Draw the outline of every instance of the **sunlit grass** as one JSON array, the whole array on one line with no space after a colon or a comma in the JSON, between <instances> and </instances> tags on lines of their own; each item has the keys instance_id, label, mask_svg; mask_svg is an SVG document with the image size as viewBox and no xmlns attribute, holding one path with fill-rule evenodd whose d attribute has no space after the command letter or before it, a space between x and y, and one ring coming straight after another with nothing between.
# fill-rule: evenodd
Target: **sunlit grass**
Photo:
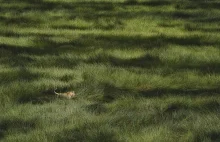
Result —
<instances>
[{"instance_id":1,"label":"sunlit grass","mask_svg":"<svg viewBox=\"0 0 220 142\"><path fill-rule=\"evenodd\" d=\"M220 2L216 0L211 1L145 0L62 0L35 0L31 1L25 0L0 0L0 108L1 112L0 119L0 141L28 141L54 141L117 142L126 141L131 142L154 141L192 141L209 141L214 142L220 140L220 117L219 113L220 105L219 89L220 79L220 38L219 29ZM68 100L57 98L54 93L55 88L58 93L74 90L78 97L73 100Z\"/></svg>"}]
</instances>

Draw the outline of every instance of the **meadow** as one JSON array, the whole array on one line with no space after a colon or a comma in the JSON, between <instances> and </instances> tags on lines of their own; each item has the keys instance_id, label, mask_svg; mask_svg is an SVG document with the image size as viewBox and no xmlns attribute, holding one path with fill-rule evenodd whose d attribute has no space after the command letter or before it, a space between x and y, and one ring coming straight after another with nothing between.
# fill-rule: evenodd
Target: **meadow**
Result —
<instances>
[{"instance_id":1,"label":"meadow","mask_svg":"<svg viewBox=\"0 0 220 142\"><path fill-rule=\"evenodd\" d=\"M77 142L220 142L220 0L214 0L74 0L0 0L0 142L66 142L70 141ZM70 100L57 98L53 91L57 88L57 92L75 91L77 98Z\"/></svg>"}]
</instances>

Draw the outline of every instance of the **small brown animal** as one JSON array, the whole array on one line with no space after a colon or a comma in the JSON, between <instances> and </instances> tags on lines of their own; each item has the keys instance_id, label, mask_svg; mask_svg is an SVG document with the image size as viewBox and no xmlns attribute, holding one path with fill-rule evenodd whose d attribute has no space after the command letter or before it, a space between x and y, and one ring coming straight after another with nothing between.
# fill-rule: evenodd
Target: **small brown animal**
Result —
<instances>
[{"instance_id":1,"label":"small brown animal","mask_svg":"<svg viewBox=\"0 0 220 142\"><path fill-rule=\"evenodd\" d=\"M59 93L55 92L55 89L54 92L57 96L58 98L60 96L61 97L69 99L75 98L76 96L75 92L73 91L68 92L64 93Z\"/></svg>"}]
</instances>

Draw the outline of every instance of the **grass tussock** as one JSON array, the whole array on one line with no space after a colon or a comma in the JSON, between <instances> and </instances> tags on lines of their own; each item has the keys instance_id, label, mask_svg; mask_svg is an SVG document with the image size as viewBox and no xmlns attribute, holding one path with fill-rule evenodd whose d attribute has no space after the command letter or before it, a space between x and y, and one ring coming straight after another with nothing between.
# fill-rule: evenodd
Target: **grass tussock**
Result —
<instances>
[{"instance_id":1,"label":"grass tussock","mask_svg":"<svg viewBox=\"0 0 220 142\"><path fill-rule=\"evenodd\" d=\"M220 2L216 0L209 1L205 0L188 0L184 1L174 0L85 0L31 0L0 0L0 108L1 112L0 119L0 141L29 141L71 141L94 142L101 141L105 142L171 141L189 142L205 141L215 142L220 141L220 91L219 87L220 81L220 37L219 28ZM54 93L55 88L59 92L75 91L77 98L73 100L58 99Z\"/></svg>"}]
</instances>

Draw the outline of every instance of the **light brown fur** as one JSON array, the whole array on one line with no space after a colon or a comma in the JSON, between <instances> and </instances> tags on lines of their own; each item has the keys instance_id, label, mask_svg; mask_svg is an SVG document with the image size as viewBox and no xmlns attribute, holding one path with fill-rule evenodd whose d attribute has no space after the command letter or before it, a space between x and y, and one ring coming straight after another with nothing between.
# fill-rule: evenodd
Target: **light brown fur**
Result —
<instances>
[{"instance_id":1,"label":"light brown fur","mask_svg":"<svg viewBox=\"0 0 220 142\"><path fill-rule=\"evenodd\" d=\"M73 91L68 92L64 93L58 93L54 91L54 92L57 96L58 98L60 96L61 97L69 99L75 98L76 96L75 92Z\"/></svg>"}]
</instances>

